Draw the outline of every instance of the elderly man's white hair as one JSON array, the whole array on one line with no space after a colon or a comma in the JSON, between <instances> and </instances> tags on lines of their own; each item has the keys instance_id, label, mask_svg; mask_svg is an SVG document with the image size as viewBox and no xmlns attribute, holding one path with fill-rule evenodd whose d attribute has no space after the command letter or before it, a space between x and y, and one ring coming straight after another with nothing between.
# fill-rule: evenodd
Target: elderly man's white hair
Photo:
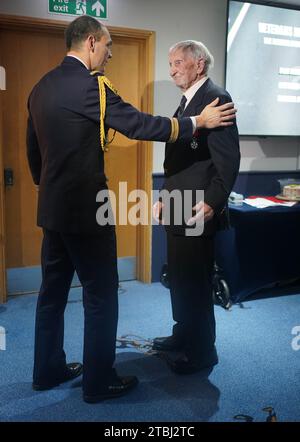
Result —
<instances>
[{"instance_id":1,"label":"elderly man's white hair","mask_svg":"<svg viewBox=\"0 0 300 442\"><path fill-rule=\"evenodd\" d=\"M208 73L209 68L212 68L214 64L214 59L212 55L205 45L199 41L191 40L184 40L186 41L181 41L175 44L169 49L169 53L177 50L181 50L184 52L190 52L193 58L197 59L202 58L204 61L204 74Z\"/></svg>"}]
</instances>

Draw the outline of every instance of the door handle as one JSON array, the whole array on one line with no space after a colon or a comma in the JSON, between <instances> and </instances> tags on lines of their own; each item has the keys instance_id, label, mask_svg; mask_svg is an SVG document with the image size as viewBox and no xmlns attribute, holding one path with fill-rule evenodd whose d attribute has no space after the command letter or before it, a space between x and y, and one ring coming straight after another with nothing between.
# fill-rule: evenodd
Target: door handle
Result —
<instances>
[{"instance_id":1,"label":"door handle","mask_svg":"<svg viewBox=\"0 0 300 442\"><path fill-rule=\"evenodd\" d=\"M10 187L14 185L14 176L13 169L11 168L5 168L4 171L4 183L5 187Z\"/></svg>"}]
</instances>

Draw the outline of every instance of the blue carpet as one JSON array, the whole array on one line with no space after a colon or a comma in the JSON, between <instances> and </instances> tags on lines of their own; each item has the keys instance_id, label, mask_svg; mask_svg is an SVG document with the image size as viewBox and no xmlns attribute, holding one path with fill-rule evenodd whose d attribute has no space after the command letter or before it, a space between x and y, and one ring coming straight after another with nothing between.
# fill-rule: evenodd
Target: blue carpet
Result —
<instances>
[{"instance_id":1,"label":"blue carpet","mask_svg":"<svg viewBox=\"0 0 300 442\"><path fill-rule=\"evenodd\" d=\"M300 421L299 399L300 395L300 351L294 351L291 344L293 339L292 328L300 325L300 295L284 293L271 297L269 292L268 297L257 297L242 304L234 305L229 312L216 306L217 332L217 346L220 362L211 373L204 372L184 377L171 373L163 360L154 355L147 355L135 348L118 348L116 366L120 374L136 374L140 381L138 388L125 397L92 405L82 402L80 381L76 380L45 392L33 392L31 386L35 306L37 295L29 295L10 298L7 304L0 306L0 325L6 329L6 351L0 351L0 421L88 421L111 422L233 422L236 414L252 415L255 421L265 421L266 415L262 407L273 406L280 422ZM119 294L120 312L118 335L135 335L148 339L169 334L172 326L171 309L168 291L159 284L145 285L135 281L123 283ZM81 301L81 290L77 288L70 293L66 314L65 349L69 361L82 361L82 347L83 311Z\"/></svg>"}]
</instances>

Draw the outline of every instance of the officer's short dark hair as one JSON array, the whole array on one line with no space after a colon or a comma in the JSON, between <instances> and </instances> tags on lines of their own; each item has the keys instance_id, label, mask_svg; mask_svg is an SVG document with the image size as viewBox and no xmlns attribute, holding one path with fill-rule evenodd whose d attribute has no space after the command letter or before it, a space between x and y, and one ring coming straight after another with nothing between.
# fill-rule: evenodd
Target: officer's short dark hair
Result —
<instances>
[{"instance_id":1,"label":"officer's short dark hair","mask_svg":"<svg viewBox=\"0 0 300 442\"><path fill-rule=\"evenodd\" d=\"M81 43L86 40L89 35L95 36L96 40L99 40L102 36L104 32L104 26L100 22L93 18L85 15L86 16L81 16L72 21L67 27L65 31L65 39L67 50L77 46Z\"/></svg>"}]
</instances>

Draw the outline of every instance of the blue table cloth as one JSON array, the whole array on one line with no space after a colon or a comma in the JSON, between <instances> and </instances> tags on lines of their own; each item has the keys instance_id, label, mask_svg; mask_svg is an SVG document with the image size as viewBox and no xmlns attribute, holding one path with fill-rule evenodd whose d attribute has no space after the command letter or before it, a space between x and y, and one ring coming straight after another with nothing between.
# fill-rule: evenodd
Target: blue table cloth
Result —
<instances>
[{"instance_id":1,"label":"blue table cloth","mask_svg":"<svg viewBox=\"0 0 300 442\"><path fill-rule=\"evenodd\" d=\"M254 292L267 285L281 281L285 281L300 277L300 204L290 207L279 206L262 209L255 208L244 203L242 206L229 205L231 228L227 230L218 232L216 240L216 263L222 269L224 278L229 286L231 298L233 302L241 301Z\"/></svg>"}]
</instances>

